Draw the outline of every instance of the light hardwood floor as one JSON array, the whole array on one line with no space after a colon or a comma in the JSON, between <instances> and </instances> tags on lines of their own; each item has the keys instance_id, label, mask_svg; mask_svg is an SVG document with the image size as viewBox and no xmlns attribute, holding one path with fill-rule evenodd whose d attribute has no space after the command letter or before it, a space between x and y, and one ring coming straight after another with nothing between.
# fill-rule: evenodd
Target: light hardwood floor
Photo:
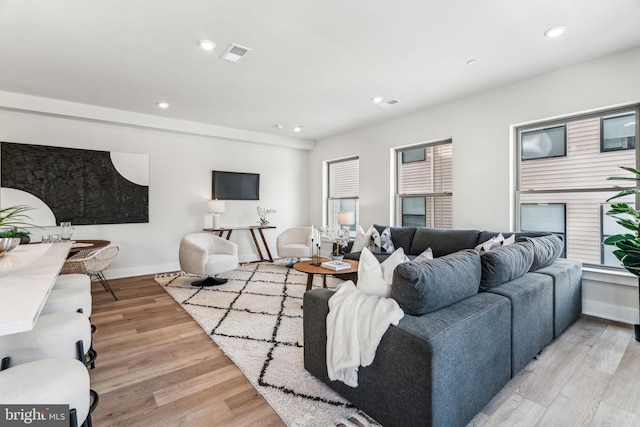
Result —
<instances>
[{"instance_id":1,"label":"light hardwood floor","mask_svg":"<svg viewBox=\"0 0 640 427\"><path fill-rule=\"evenodd\" d=\"M92 417L94 427L117 426L282 426L283 422L231 361L188 314L153 279L153 275L109 281L120 301L116 301L97 283L93 283L93 306L92 323L98 327L93 337L94 347L98 353L95 369L90 370L91 387L99 393L101 399Z\"/></svg>"},{"instance_id":2,"label":"light hardwood floor","mask_svg":"<svg viewBox=\"0 0 640 427\"><path fill-rule=\"evenodd\" d=\"M97 283L93 284L94 303L92 321L98 328L93 338L98 355L96 367L91 373L92 388L100 393L100 402L93 416L94 426L281 426L282 421L236 367L188 314L149 276L109 281L120 299L116 301ZM538 426L542 427L593 426L640 426L640 343L634 341L632 327L585 316L550 345L506 386L474 419L468 426Z\"/></svg>"}]
</instances>

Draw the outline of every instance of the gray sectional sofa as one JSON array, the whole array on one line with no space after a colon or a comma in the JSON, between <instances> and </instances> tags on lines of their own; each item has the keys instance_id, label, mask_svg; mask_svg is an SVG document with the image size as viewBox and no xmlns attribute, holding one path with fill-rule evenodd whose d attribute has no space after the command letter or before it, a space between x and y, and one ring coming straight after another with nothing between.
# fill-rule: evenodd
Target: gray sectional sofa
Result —
<instances>
[{"instance_id":1,"label":"gray sectional sofa","mask_svg":"<svg viewBox=\"0 0 640 427\"><path fill-rule=\"evenodd\" d=\"M390 326L379 344L373 364L358 370L358 387L352 388L341 382L329 380L326 367L326 319L329 299L334 291L327 289L312 289L304 295L304 364L306 369L384 426L464 426L491 400L506 383L581 314L581 266L579 262L558 257L564 248L559 236L516 232L516 243L497 247L481 254L472 248L498 234L490 231L466 230L446 230L407 227L390 229L394 246L403 248L411 258L431 247L435 258L426 262L407 262L399 265L394 271L391 293L405 313L397 326ZM358 253L349 253L348 257L357 257Z\"/></svg>"}]
</instances>

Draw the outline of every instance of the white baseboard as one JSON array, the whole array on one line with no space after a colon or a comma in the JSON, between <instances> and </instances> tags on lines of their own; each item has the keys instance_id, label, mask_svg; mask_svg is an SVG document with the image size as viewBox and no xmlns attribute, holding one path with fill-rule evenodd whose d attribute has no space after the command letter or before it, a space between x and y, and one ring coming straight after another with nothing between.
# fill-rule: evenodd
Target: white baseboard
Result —
<instances>
[{"instance_id":1,"label":"white baseboard","mask_svg":"<svg viewBox=\"0 0 640 427\"><path fill-rule=\"evenodd\" d=\"M620 306L608 304L597 301L583 299L583 314L629 324L636 324L638 321L639 310Z\"/></svg>"},{"instance_id":2,"label":"white baseboard","mask_svg":"<svg viewBox=\"0 0 640 427\"><path fill-rule=\"evenodd\" d=\"M153 265L130 268L114 269L109 269L104 272L106 279L114 279L139 276L160 273L180 271L180 267L178 263L171 263L169 264Z\"/></svg>"}]
</instances>

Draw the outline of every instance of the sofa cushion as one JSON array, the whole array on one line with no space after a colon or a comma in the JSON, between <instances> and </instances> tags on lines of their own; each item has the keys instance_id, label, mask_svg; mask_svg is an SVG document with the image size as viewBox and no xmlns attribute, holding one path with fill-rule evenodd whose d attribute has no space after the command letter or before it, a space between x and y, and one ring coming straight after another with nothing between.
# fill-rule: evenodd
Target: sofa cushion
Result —
<instances>
[{"instance_id":1,"label":"sofa cushion","mask_svg":"<svg viewBox=\"0 0 640 427\"><path fill-rule=\"evenodd\" d=\"M529 242L520 242L511 245L498 247L480 255L482 268L482 275L480 285L482 291L518 278L528 272L533 262L533 245Z\"/></svg>"},{"instance_id":2,"label":"sofa cushion","mask_svg":"<svg viewBox=\"0 0 640 427\"><path fill-rule=\"evenodd\" d=\"M396 249L402 247L406 255L410 253L411 245L416 231L416 227L391 227L390 230L393 244Z\"/></svg>"},{"instance_id":3,"label":"sofa cushion","mask_svg":"<svg viewBox=\"0 0 640 427\"><path fill-rule=\"evenodd\" d=\"M563 241L558 235L551 235L536 237L521 237L517 240L520 242L530 242L533 246L533 252L534 256L530 271L534 271L551 265L561 254L563 250Z\"/></svg>"},{"instance_id":4,"label":"sofa cushion","mask_svg":"<svg viewBox=\"0 0 640 427\"><path fill-rule=\"evenodd\" d=\"M373 253L366 248L364 248L361 253L358 268L358 279L357 288L363 292L381 297L389 297L391 282L393 278L393 272L397 265L404 262L409 261L401 247L393 252L388 258L381 262L375 257Z\"/></svg>"},{"instance_id":5,"label":"sofa cushion","mask_svg":"<svg viewBox=\"0 0 640 427\"><path fill-rule=\"evenodd\" d=\"M459 230L439 229L424 227L418 227L414 235L409 254L413 255L417 255L423 252L431 246L435 258L440 257L465 249L471 249L475 247L477 243L479 230Z\"/></svg>"},{"instance_id":6,"label":"sofa cushion","mask_svg":"<svg viewBox=\"0 0 640 427\"><path fill-rule=\"evenodd\" d=\"M464 250L446 256L423 262L406 262L399 265L395 268L390 296L396 300L400 306L406 313L414 315L422 315L450 305L477 293L481 275L480 255L473 250Z\"/></svg>"}]
</instances>

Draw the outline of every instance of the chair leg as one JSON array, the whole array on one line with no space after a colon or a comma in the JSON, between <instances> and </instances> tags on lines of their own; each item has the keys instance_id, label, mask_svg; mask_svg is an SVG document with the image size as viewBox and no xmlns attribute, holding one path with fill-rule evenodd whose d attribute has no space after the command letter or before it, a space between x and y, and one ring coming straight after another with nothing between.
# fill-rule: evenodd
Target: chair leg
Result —
<instances>
[{"instance_id":1,"label":"chair leg","mask_svg":"<svg viewBox=\"0 0 640 427\"><path fill-rule=\"evenodd\" d=\"M9 368L10 361L10 357L6 357L2 359L0 366L0 371L2 371Z\"/></svg>"},{"instance_id":2,"label":"chair leg","mask_svg":"<svg viewBox=\"0 0 640 427\"><path fill-rule=\"evenodd\" d=\"M97 357L97 352L93 349L92 344L89 349L85 354L82 340L76 341L77 359L79 360L92 369L96 368L95 367L95 361Z\"/></svg>"},{"instance_id":3,"label":"chair leg","mask_svg":"<svg viewBox=\"0 0 640 427\"><path fill-rule=\"evenodd\" d=\"M98 279L108 293L109 291L117 302L118 299L110 285L101 271L96 273L94 273L94 274Z\"/></svg>"}]
</instances>

